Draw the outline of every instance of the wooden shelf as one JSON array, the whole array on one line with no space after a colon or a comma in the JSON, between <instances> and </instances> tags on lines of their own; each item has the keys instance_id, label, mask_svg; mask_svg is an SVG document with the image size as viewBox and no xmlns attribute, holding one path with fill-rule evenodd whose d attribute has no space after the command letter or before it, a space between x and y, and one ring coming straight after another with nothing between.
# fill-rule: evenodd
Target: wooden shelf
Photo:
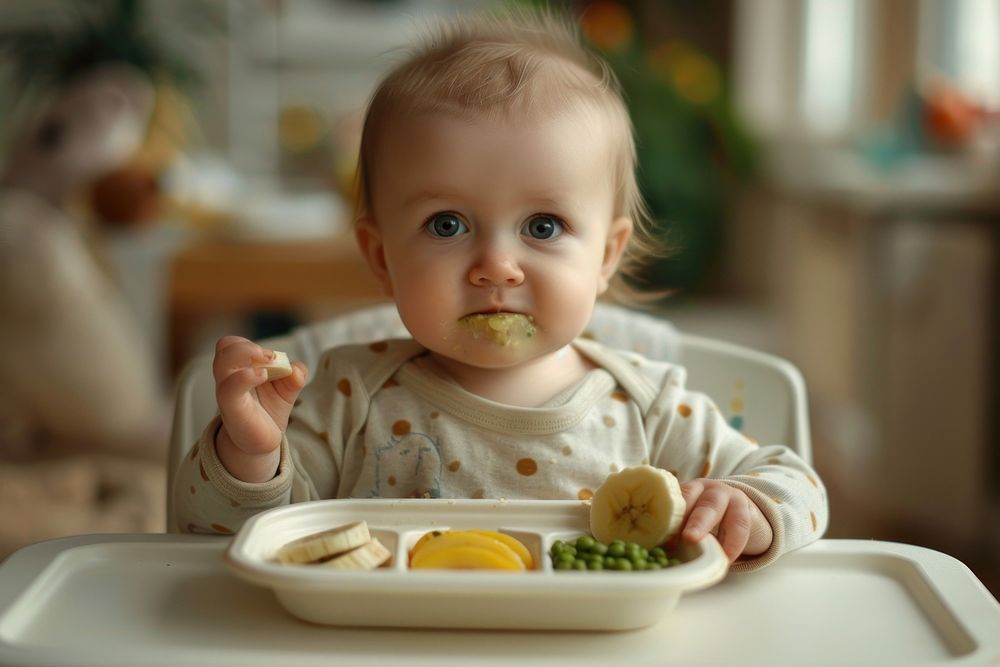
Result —
<instances>
[{"instance_id":1,"label":"wooden shelf","mask_svg":"<svg viewBox=\"0 0 1000 667\"><path fill-rule=\"evenodd\" d=\"M171 260L168 281L171 369L176 372L193 351L193 340L195 329L209 317L224 314L238 315L264 310L308 311L323 308L342 310L385 300L356 245L352 234L344 234L328 240L257 243L241 243L207 239L198 240L181 248Z\"/></svg>"}]
</instances>

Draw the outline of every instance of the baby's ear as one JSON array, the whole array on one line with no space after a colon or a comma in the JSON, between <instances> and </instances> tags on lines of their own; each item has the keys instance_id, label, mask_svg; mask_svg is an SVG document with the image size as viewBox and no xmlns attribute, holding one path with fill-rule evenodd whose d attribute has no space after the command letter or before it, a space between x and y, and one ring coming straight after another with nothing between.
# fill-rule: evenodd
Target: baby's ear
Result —
<instances>
[{"instance_id":1,"label":"baby's ear","mask_svg":"<svg viewBox=\"0 0 1000 667\"><path fill-rule=\"evenodd\" d=\"M388 296L392 297L392 286L386 262L381 232L373 218L367 217L356 220L355 231L356 239L360 249L382 290Z\"/></svg>"},{"instance_id":2,"label":"baby's ear","mask_svg":"<svg viewBox=\"0 0 1000 667\"><path fill-rule=\"evenodd\" d=\"M633 224L630 218L622 216L613 220L609 228L605 246L598 284L598 294L603 294L608 288L610 280L614 275L633 231Z\"/></svg>"}]
</instances>

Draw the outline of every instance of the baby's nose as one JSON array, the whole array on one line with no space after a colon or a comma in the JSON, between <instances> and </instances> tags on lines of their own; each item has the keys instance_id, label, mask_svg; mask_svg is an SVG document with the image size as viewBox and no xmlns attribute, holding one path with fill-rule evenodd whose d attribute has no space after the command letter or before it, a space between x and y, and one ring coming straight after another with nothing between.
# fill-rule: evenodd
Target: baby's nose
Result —
<instances>
[{"instance_id":1,"label":"baby's nose","mask_svg":"<svg viewBox=\"0 0 1000 667\"><path fill-rule=\"evenodd\" d=\"M469 279L472 284L478 286L502 286L513 287L521 284L524 279L524 274L514 259L508 255L503 255L496 253L486 253L474 264L469 273Z\"/></svg>"}]
</instances>

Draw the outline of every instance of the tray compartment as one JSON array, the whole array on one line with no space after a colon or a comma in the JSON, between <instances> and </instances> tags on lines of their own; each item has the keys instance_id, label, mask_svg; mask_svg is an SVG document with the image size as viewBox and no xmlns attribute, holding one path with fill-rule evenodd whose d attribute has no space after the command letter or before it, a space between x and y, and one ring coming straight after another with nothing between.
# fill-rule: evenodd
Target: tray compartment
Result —
<instances>
[{"instance_id":1,"label":"tray compartment","mask_svg":"<svg viewBox=\"0 0 1000 667\"><path fill-rule=\"evenodd\" d=\"M495 531L509 535L520 541L528 550L534 560L534 567L524 573L547 571L542 564L548 560L544 545L546 540L545 533L541 532L515 528L493 527L480 527L473 529L490 530ZM435 526L405 532L401 537L404 547L401 551L399 562L404 565L400 569L410 571L408 567L409 552L426 532L437 531L462 530L462 528ZM434 570L438 571L454 571L452 570ZM421 570L412 572L425 572Z\"/></svg>"}]
</instances>

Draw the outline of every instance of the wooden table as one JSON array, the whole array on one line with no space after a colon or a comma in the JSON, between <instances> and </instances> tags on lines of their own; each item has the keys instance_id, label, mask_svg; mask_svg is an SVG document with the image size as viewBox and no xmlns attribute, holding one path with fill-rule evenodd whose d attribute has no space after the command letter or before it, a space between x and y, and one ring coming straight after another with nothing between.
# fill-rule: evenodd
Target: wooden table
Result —
<instances>
[{"instance_id":1,"label":"wooden table","mask_svg":"<svg viewBox=\"0 0 1000 667\"><path fill-rule=\"evenodd\" d=\"M183 246L171 260L168 281L169 335L170 369L175 374L194 351L198 341L194 339L197 328L212 316L249 314L256 311L313 312L323 309L335 312L385 300L358 249L352 234L348 233L329 239L287 242L247 243L201 238Z\"/></svg>"}]
</instances>

